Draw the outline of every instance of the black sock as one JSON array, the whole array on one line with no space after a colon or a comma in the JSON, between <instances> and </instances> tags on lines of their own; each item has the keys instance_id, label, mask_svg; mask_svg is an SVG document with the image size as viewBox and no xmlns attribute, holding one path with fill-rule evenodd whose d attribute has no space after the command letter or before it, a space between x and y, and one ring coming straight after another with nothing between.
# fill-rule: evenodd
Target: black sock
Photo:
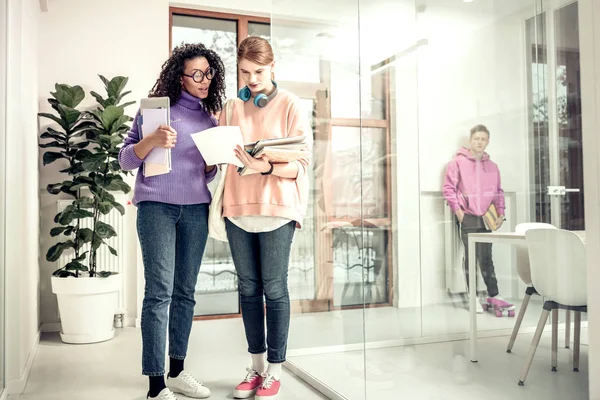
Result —
<instances>
[{"instance_id":1,"label":"black sock","mask_svg":"<svg viewBox=\"0 0 600 400\"><path fill-rule=\"evenodd\" d=\"M167 388L166 387L164 379L164 376L150 376L149 379L149 391L148 396L151 397L157 397L163 389Z\"/></svg>"},{"instance_id":2,"label":"black sock","mask_svg":"<svg viewBox=\"0 0 600 400\"><path fill-rule=\"evenodd\" d=\"M169 377L174 378L178 377L181 372L183 371L184 367L184 360L181 360L170 357L170 366Z\"/></svg>"}]
</instances>

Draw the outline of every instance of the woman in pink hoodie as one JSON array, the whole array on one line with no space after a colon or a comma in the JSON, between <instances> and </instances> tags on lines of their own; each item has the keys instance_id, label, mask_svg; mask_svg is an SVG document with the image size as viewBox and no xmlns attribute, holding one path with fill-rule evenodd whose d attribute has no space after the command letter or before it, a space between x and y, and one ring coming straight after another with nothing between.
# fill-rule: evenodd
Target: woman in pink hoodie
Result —
<instances>
[{"instance_id":1,"label":"woman in pink hoodie","mask_svg":"<svg viewBox=\"0 0 600 400\"><path fill-rule=\"evenodd\" d=\"M501 186L500 173L497 164L491 161L485 150L489 144L490 132L484 125L477 125L470 130L470 148L461 148L455 157L447 166L443 190L444 196L449 206L456 216L465 248L465 273L468 287L469 278L468 271L468 234L478 232L489 232L482 217L493 203L498 215L497 224L499 228L505 220L505 205L504 192ZM492 244L486 243L478 243L476 250L482 276L487 287L488 296L487 303L503 308L513 306L500 297L492 257ZM478 312L484 312L479 301L478 306Z\"/></svg>"}]
</instances>

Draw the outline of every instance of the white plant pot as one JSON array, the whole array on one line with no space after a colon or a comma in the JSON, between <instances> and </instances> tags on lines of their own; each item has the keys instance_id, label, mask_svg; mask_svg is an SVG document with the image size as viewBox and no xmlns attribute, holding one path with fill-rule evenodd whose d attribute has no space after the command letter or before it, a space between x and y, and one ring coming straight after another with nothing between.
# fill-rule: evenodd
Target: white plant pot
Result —
<instances>
[{"instance_id":1,"label":"white plant pot","mask_svg":"<svg viewBox=\"0 0 600 400\"><path fill-rule=\"evenodd\" d=\"M114 317L118 304L118 291L121 286L122 275L118 274L104 278L74 277L64 278L52 277L52 290L57 296L62 328L61 333L62 342L76 344L93 343L111 340L114 336Z\"/></svg>"}]
</instances>

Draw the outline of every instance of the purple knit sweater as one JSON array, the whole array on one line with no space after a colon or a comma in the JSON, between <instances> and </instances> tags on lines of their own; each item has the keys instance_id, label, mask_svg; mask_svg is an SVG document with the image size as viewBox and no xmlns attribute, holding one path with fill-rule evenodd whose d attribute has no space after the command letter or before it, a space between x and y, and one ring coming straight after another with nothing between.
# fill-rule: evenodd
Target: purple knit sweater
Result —
<instances>
[{"instance_id":1,"label":"purple knit sweater","mask_svg":"<svg viewBox=\"0 0 600 400\"><path fill-rule=\"evenodd\" d=\"M151 177L145 177L141 169L137 172L133 201L134 205L144 201L152 201L178 205L198 204L211 202L211 195L206 184L213 180L216 174L216 168L209 173L205 173L205 161L193 142L191 134L216 126L218 121L201 107L201 100L182 90L181 97L177 103L170 108L171 125L177 132L177 142L171 153L172 169L170 173ZM142 166L143 160L137 157L134 151L134 145L139 142L141 133L138 126L139 110L119 155L119 161L123 170L134 170Z\"/></svg>"}]
</instances>

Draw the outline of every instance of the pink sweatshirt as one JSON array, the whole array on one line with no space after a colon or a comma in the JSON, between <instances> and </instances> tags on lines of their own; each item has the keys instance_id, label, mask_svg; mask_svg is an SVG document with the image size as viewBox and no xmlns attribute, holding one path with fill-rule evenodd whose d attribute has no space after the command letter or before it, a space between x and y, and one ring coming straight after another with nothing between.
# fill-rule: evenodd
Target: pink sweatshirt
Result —
<instances>
[{"instance_id":1,"label":"pink sweatshirt","mask_svg":"<svg viewBox=\"0 0 600 400\"><path fill-rule=\"evenodd\" d=\"M443 189L443 194L453 212L456 212L460 207L466 214L482 216L493 203L499 215L505 215L505 205L504 192L501 186L500 173L497 164L491 161L488 154L484 153L482 159L478 160L473 157L468 149L463 147L458 151L456 156L447 166Z\"/></svg>"},{"instance_id":2,"label":"pink sweatshirt","mask_svg":"<svg viewBox=\"0 0 600 400\"><path fill-rule=\"evenodd\" d=\"M309 179L307 167L296 161L299 169L298 175L295 179L285 178L273 175L252 174L241 177L237 171L237 167L229 164L225 184L223 202L223 217L258 216L270 216L281 217L296 221L300 227L307 208L309 191ZM244 143L251 143L263 139L288 137L305 135L310 148L312 148L312 134L309 124L300 107L299 98L280 88L278 94L262 109L255 106L252 101L244 102L238 98L235 102L230 125L235 126L239 125L242 132ZM226 125L225 112L221 112L219 124Z\"/></svg>"}]
</instances>

